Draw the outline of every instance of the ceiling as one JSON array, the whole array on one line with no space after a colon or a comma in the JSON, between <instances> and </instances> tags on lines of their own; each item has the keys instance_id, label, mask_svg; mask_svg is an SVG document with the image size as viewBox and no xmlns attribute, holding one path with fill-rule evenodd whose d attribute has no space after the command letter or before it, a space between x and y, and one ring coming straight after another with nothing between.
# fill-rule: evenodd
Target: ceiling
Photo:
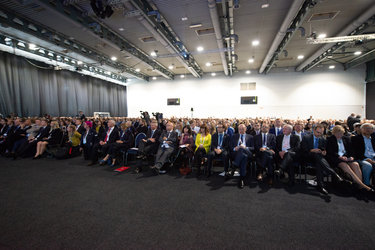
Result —
<instances>
[{"instance_id":1,"label":"ceiling","mask_svg":"<svg viewBox=\"0 0 375 250\"><path fill-rule=\"evenodd\" d=\"M365 14L373 18L375 14L374 0L315 0L315 4L310 6L303 17L298 15L300 8L304 3L313 0L217 0L214 11L218 17L221 37L218 41L209 7L208 0L101 0L106 4L110 5L114 13L108 18L103 19L96 16L88 0L2 0L0 6L3 10L11 12L17 16L29 19L31 23L40 24L49 31L58 33L108 58L117 57L117 62L133 70L119 72L130 79L134 77L134 70L148 77L163 77L191 74L193 70L197 76L212 72L223 75L225 71L224 63L229 67L228 75L234 75L239 71L259 72L262 64L269 65L270 69L281 68L294 68L300 71L308 70L308 64L325 51L318 52L322 47L336 44L307 44L307 38L314 33L318 35L323 33L330 37L335 37L347 27L351 29L346 35L363 23L368 24L356 34L375 33L375 25L374 18L368 23L369 17L361 23L350 24ZM358 57L371 53L375 48L375 40L358 42L342 43L313 66L322 67L327 64L345 65ZM264 62L268 53L271 57L276 54L270 49L278 33L283 38L289 32L291 37L276 56L272 66L268 61ZM300 7L291 14L292 20L301 17L301 23L293 30L279 30L294 5ZM2 22L0 32L18 38L25 38L24 31L17 31L17 27ZM65 53L83 60L85 56L67 48L50 45L53 49L60 53ZM52 42L42 38L38 40L38 34L28 34L31 41L48 43ZM111 33L97 33L99 27L104 27ZM253 40L258 40L260 45L252 46ZM149 55L153 51L157 52L156 58ZM354 51L361 51L362 55L354 55ZM126 42L127 46L119 46L120 42ZM197 51L197 47L204 47L203 51ZM219 48L218 42L223 45L224 49ZM189 27L194 24L199 24L199 27ZM87 62L92 62L93 58L87 58ZM366 60L374 59L367 55ZM183 58L187 54L190 59ZM303 59L297 59L301 54ZM261 73L268 73L267 69ZM233 50L224 50L229 47ZM249 58L254 61L249 63Z\"/></svg>"}]
</instances>

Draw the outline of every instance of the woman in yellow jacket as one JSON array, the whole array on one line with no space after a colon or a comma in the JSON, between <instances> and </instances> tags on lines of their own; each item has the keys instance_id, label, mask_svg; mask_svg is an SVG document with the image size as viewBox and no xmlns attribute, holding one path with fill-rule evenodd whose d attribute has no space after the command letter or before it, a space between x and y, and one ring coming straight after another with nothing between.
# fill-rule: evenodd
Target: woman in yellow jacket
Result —
<instances>
[{"instance_id":1,"label":"woman in yellow jacket","mask_svg":"<svg viewBox=\"0 0 375 250\"><path fill-rule=\"evenodd\" d=\"M209 152L211 144L211 135L209 132L209 130L205 124L204 124L200 126L200 130L196 137L195 142L196 147L194 157L194 164L197 168L197 175L198 177L201 173L201 166L202 166L204 162L203 157Z\"/></svg>"}]
</instances>

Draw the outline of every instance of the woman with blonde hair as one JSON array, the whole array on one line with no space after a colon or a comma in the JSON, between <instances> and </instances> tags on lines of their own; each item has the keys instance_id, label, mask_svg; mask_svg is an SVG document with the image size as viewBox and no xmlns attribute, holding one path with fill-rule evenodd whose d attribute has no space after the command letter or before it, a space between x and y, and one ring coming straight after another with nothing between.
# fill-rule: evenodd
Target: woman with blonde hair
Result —
<instances>
[{"instance_id":1,"label":"woman with blonde hair","mask_svg":"<svg viewBox=\"0 0 375 250\"><path fill-rule=\"evenodd\" d=\"M33 159L37 159L41 158L41 157L46 150L47 149L47 145L51 146L52 145L56 145L60 143L61 143L63 134L62 130L61 130L58 122L56 121L52 121L50 124L51 128L47 138L43 138L42 140L37 143L36 149L36 153Z\"/></svg>"},{"instance_id":2,"label":"woman with blonde hair","mask_svg":"<svg viewBox=\"0 0 375 250\"><path fill-rule=\"evenodd\" d=\"M209 151L211 144L211 135L208 128L205 124L201 124L199 132L196 137L195 142L196 147L194 155L194 164L197 168L197 175L198 177L201 173L201 167L204 163L204 157Z\"/></svg>"}]
</instances>

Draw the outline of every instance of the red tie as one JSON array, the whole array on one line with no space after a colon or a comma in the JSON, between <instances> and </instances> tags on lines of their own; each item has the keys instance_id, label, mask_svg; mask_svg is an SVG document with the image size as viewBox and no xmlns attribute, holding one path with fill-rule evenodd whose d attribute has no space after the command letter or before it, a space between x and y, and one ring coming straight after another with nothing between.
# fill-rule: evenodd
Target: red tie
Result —
<instances>
[{"instance_id":1,"label":"red tie","mask_svg":"<svg viewBox=\"0 0 375 250\"><path fill-rule=\"evenodd\" d=\"M104 142L107 142L109 133L110 132L110 128L109 128L106 135Z\"/></svg>"}]
</instances>

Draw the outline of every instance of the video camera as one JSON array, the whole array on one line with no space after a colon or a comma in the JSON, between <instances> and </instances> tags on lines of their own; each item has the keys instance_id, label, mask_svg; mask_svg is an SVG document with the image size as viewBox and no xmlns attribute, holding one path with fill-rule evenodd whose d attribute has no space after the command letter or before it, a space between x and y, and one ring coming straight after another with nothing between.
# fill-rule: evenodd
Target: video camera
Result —
<instances>
[{"instance_id":1,"label":"video camera","mask_svg":"<svg viewBox=\"0 0 375 250\"><path fill-rule=\"evenodd\" d=\"M153 115L156 119L159 124L162 122L163 118L163 113L156 112L158 113L152 113Z\"/></svg>"},{"instance_id":2,"label":"video camera","mask_svg":"<svg viewBox=\"0 0 375 250\"><path fill-rule=\"evenodd\" d=\"M143 119L145 120L147 125L149 126L151 122L150 116L148 112L147 111L143 112L145 111L140 111L141 115L142 115L142 119Z\"/></svg>"}]
</instances>

